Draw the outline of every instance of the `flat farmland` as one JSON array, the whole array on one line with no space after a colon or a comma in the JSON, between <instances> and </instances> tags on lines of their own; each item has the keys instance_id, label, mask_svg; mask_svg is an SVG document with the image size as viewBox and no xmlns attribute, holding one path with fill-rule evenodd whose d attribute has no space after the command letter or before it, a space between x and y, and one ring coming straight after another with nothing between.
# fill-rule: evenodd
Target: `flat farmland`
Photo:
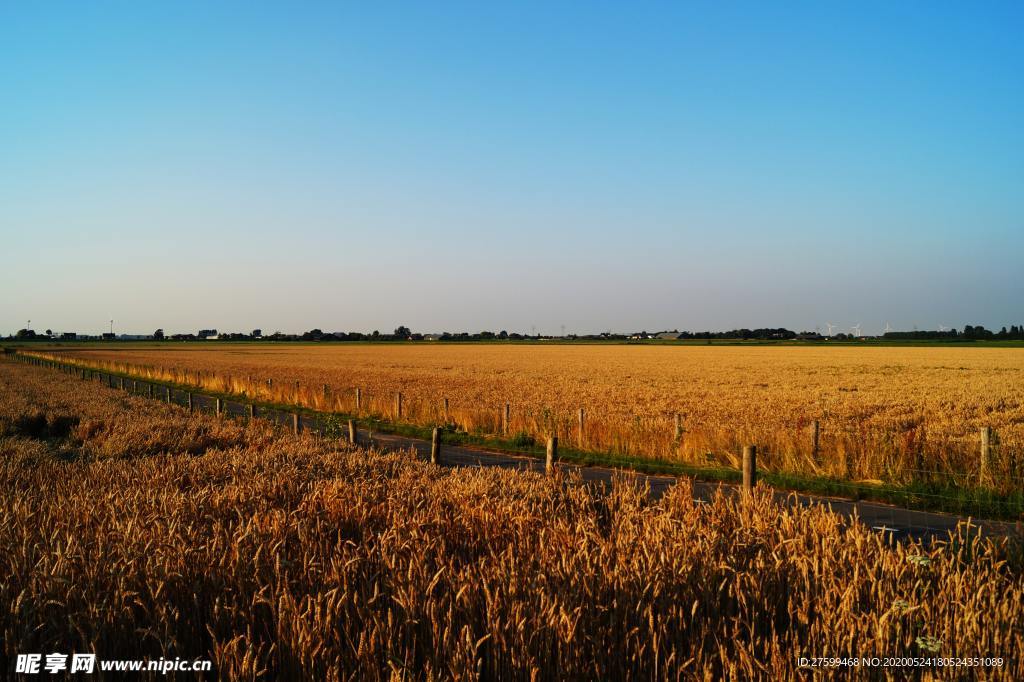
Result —
<instances>
[{"instance_id":1,"label":"flat farmland","mask_svg":"<svg viewBox=\"0 0 1024 682\"><path fill-rule=\"evenodd\" d=\"M7 661L24 651L97 651L105 659L211 659L215 676L138 675L124 679L319 680L613 680L810 679L799 657L986 656L986 670L939 666L922 679L1021 679L1024 644L1024 589L1021 546L1007 538L983 537L962 526L946 540L897 542L822 508L781 505L762 487L746 499L724 494L698 505L686 479L655 501L623 477L608 490L578 484L573 475L546 476L509 469L435 466L404 451L388 451L274 429L268 421L221 419L33 366L0 361L0 604L0 653ZM881 679L880 668L851 669L851 678Z\"/></svg>"},{"instance_id":2,"label":"flat farmland","mask_svg":"<svg viewBox=\"0 0 1024 682\"><path fill-rule=\"evenodd\" d=\"M152 348L66 351L60 356L86 364L275 402L398 420L398 393L402 393L400 421L423 425L446 423L468 432L513 435L525 442L555 433L568 445L586 450L710 465L735 466L743 443L759 445L759 467L772 471L900 483L936 476L961 477L964 483L977 482L981 427L994 429L989 476L992 486L1013 487L1022 475L1021 447L1024 442L1024 350L1011 348L880 347L535 345L429 344L323 345L212 344ZM813 422L820 422L818 449L813 446Z\"/></svg>"}]
</instances>

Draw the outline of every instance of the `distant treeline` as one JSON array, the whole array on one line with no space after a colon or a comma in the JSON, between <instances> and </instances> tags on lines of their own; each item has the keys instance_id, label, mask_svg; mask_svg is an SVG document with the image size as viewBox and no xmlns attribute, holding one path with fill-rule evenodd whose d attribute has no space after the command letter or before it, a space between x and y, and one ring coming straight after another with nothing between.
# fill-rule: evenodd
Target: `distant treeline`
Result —
<instances>
[{"instance_id":1,"label":"distant treeline","mask_svg":"<svg viewBox=\"0 0 1024 682\"><path fill-rule=\"evenodd\" d=\"M710 331L696 332L686 331L638 332L627 334L608 332L585 335L570 334L554 336L501 331L421 333L414 332L401 325L391 333L333 332L313 329L301 334L287 334L279 331L265 336L258 329L248 333L218 333L216 329L201 330L197 333L165 335L161 328L150 335L123 335L119 337L109 332L97 337L84 336L73 333L54 334L50 329L43 335L29 329L21 329L13 338L17 340L69 341L76 340L121 340L125 341L156 340L191 341L195 340L260 341L322 341L326 342L425 341L464 342L499 340L520 341L535 341L557 339L591 341L700 340L797 340L822 341L828 339L846 341L866 338L843 333L828 338L816 332L797 332L784 328L737 329L728 331ZM966 325L962 331L954 329L937 331L933 330L893 331L886 333L880 338L893 341L906 340L964 341L981 340L1024 340L1024 325L1013 325L994 332L982 326Z\"/></svg>"},{"instance_id":2,"label":"distant treeline","mask_svg":"<svg viewBox=\"0 0 1024 682\"><path fill-rule=\"evenodd\" d=\"M888 340L1024 340L1024 326L1013 325L1008 328L1004 326L997 333L982 326L966 325L962 332L954 329L939 331L924 330L889 332L882 337Z\"/></svg>"},{"instance_id":3,"label":"distant treeline","mask_svg":"<svg viewBox=\"0 0 1024 682\"><path fill-rule=\"evenodd\" d=\"M684 331L678 333L677 339L727 339L750 340L793 339L798 338L798 333L784 328L774 328L748 329L747 328L721 332L713 332L709 331L695 332Z\"/></svg>"},{"instance_id":4,"label":"distant treeline","mask_svg":"<svg viewBox=\"0 0 1024 682\"><path fill-rule=\"evenodd\" d=\"M332 332L326 332L320 329L313 329L302 334L286 334L279 332L260 337L262 340L281 341L440 341L446 342L504 340L538 340L556 338L575 340L609 341L644 340L726 339L749 340L794 339L801 335L785 328L742 329L720 332L705 331L701 332L678 331L650 333L644 331L631 334L621 334L609 332L585 335L569 334L562 336L531 335L505 331L483 331L475 333L462 332L420 333L411 331L408 327L400 326L393 333ZM219 340L243 340L255 337L236 333L218 335ZM204 337L190 334L176 334L167 338L174 340L191 340Z\"/></svg>"}]
</instances>

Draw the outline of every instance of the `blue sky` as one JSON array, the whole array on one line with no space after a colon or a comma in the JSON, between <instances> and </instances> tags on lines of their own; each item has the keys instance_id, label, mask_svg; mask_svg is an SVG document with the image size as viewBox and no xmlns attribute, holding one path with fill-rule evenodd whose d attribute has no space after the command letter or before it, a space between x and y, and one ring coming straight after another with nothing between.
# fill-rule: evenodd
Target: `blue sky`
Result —
<instances>
[{"instance_id":1,"label":"blue sky","mask_svg":"<svg viewBox=\"0 0 1024 682\"><path fill-rule=\"evenodd\" d=\"M779 326L808 330L828 322L876 329L1023 323L1024 193L1024 6L1019 3L557 3L298 4L297 3L4 3L0 9L0 334L32 322L35 329L101 331L112 317L119 331L276 329L389 330L402 323L417 330L621 331Z\"/></svg>"}]
</instances>

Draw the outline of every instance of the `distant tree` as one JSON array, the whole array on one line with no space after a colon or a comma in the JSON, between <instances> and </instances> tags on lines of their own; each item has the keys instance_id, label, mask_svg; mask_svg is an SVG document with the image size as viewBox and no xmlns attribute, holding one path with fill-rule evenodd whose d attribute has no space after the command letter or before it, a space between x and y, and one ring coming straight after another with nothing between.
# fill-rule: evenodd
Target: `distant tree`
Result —
<instances>
[{"instance_id":1,"label":"distant tree","mask_svg":"<svg viewBox=\"0 0 1024 682\"><path fill-rule=\"evenodd\" d=\"M16 334L16 339L32 339L36 338L36 333L32 330L23 328L19 330Z\"/></svg>"},{"instance_id":2,"label":"distant tree","mask_svg":"<svg viewBox=\"0 0 1024 682\"><path fill-rule=\"evenodd\" d=\"M410 337L411 331L408 327L404 326L398 326L394 331L394 336L397 338L406 339Z\"/></svg>"},{"instance_id":3,"label":"distant tree","mask_svg":"<svg viewBox=\"0 0 1024 682\"><path fill-rule=\"evenodd\" d=\"M499 332L498 338L503 339L503 340L508 339L509 336L507 330L503 330Z\"/></svg>"},{"instance_id":4,"label":"distant tree","mask_svg":"<svg viewBox=\"0 0 1024 682\"><path fill-rule=\"evenodd\" d=\"M380 333L379 330L374 330L372 333L372 338L376 339L380 337Z\"/></svg>"},{"instance_id":5,"label":"distant tree","mask_svg":"<svg viewBox=\"0 0 1024 682\"><path fill-rule=\"evenodd\" d=\"M49 329L48 328L45 332L45 333L47 337L51 337L53 334L53 332Z\"/></svg>"},{"instance_id":6,"label":"distant tree","mask_svg":"<svg viewBox=\"0 0 1024 682\"><path fill-rule=\"evenodd\" d=\"M990 339L994 337L993 332L980 325L976 326L966 325L964 331L964 337L968 339L980 340L981 339Z\"/></svg>"},{"instance_id":7,"label":"distant tree","mask_svg":"<svg viewBox=\"0 0 1024 682\"><path fill-rule=\"evenodd\" d=\"M162 340L165 338L164 329L156 329L153 335L153 340Z\"/></svg>"}]
</instances>

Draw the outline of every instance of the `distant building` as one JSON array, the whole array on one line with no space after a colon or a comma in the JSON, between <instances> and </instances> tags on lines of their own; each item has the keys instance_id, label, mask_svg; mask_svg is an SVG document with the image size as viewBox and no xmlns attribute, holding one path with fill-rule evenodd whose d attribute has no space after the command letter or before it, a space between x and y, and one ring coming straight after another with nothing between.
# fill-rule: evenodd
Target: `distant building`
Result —
<instances>
[{"instance_id":1,"label":"distant building","mask_svg":"<svg viewBox=\"0 0 1024 682\"><path fill-rule=\"evenodd\" d=\"M116 340L116 335L113 333L109 332L106 332L102 333L102 339L105 340Z\"/></svg>"},{"instance_id":2,"label":"distant building","mask_svg":"<svg viewBox=\"0 0 1024 682\"><path fill-rule=\"evenodd\" d=\"M71 332L65 332L60 335L60 340L77 340L77 333Z\"/></svg>"},{"instance_id":3,"label":"distant building","mask_svg":"<svg viewBox=\"0 0 1024 682\"><path fill-rule=\"evenodd\" d=\"M423 341L440 341L442 338L442 334L438 333L428 333L422 335Z\"/></svg>"},{"instance_id":4,"label":"distant building","mask_svg":"<svg viewBox=\"0 0 1024 682\"><path fill-rule=\"evenodd\" d=\"M656 334L655 338L663 340L678 340L680 337L680 333L677 331L673 331L671 332L663 332Z\"/></svg>"},{"instance_id":5,"label":"distant building","mask_svg":"<svg viewBox=\"0 0 1024 682\"><path fill-rule=\"evenodd\" d=\"M218 334L216 329L202 329L198 331L197 338L202 339L207 339L212 337L216 338Z\"/></svg>"}]
</instances>

